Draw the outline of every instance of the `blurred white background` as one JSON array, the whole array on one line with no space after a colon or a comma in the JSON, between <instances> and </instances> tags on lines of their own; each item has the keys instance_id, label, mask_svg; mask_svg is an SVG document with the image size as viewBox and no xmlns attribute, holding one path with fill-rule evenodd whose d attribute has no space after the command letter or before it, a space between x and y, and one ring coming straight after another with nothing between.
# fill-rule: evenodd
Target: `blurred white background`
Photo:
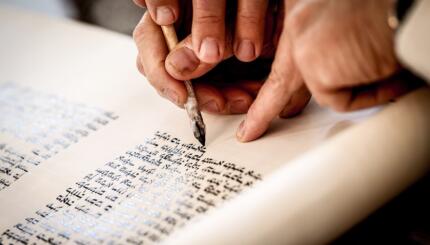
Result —
<instances>
[{"instance_id":1,"label":"blurred white background","mask_svg":"<svg viewBox=\"0 0 430 245\"><path fill-rule=\"evenodd\" d=\"M72 1L66 0L39 0L35 1L29 0L0 0L0 4L3 4L16 7L39 12L45 14L58 17L76 17L77 15L76 10L72 4Z\"/></svg>"}]
</instances>

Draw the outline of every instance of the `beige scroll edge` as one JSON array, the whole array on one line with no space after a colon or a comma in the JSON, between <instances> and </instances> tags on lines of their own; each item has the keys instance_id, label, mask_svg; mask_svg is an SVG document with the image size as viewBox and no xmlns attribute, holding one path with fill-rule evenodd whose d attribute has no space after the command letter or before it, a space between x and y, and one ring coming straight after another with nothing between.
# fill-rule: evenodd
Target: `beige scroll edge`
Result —
<instances>
[{"instance_id":1,"label":"beige scroll edge","mask_svg":"<svg viewBox=\"0 0 430 245\"><path fill-rule=\"evenodd\" d=\"M430 88L424 88L405 96L370 119L339 134L321 146L287 164L252 189L175 234L165 242L169 244L317 244L327 243L338 236L426 174L430 166Z\"/></svg>"}]
</instances>

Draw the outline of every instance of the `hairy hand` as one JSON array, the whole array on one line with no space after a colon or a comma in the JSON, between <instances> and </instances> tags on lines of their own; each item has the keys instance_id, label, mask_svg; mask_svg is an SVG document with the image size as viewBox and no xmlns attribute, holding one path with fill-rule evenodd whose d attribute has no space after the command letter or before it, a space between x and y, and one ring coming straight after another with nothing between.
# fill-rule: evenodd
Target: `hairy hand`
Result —
<instances>
[{"instance_id":1,"label":"hairy hand","mask_svg":"<svg viewBox=\"0 0 430 245\"><path fill-rule=\"evenodd\" d=\"M278 7L266 1L244 1L232 2L231 6L225 6L225 1L182 1L180 7L177 1L148 1L137 1L148 6L149 12L145 14L135 30L134 36L139 52L137 63L140 70L160 94L180 106L186 101L186 91L182 81L192 79L200 106L203 111L219 114L231 114L246 113L270 71L276 45L282 28L283 11L275 11ZM174 50L168 52L162 33L158 24L169 24L174 22L181 41ZM310 94L304 89L284 111L283 115L287 116L301 111L309 100ZM174 18L169 21L160 21L157 9L161 7L173 12ZM205 47L204 40L209 39L216 42L217 52L212 52L210 47ZM253 47L251 51L242 45Z\"/></svg>"},{"instance_id":2,"label":"hairy hand","mask_svg":"<svg viewBox=\"0 0 430 245\"><path fill-rule=\"evenodd\" d=\"M292 94L305 84L319 104L341 111L355 110L384 103L409 91L415 85L401 78L401 70L394 52L394 31L388 24L388 15L394 4L392 0L382 0L378 1L370 0L309 0L305 1L285 1L288 11L284 22L284 26L271 73L247 115L238 132L238 138L242 141L248 141L256 139L265 132L270 122L285 106L283 101L291 101Z\"/></svg>"}]
</instances>

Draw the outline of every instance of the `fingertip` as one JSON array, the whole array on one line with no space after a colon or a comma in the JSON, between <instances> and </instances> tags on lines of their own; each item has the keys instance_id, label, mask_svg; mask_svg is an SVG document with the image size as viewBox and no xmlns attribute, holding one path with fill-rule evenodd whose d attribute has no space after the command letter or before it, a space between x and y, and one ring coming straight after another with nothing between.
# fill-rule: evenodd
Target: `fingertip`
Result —
<instances>
[{"instance_id":1,"label":"fingertip","mask_svg":"<svg viewBox=\"0 0 430 245\"><path fill-rule=\"evenodd\" d=\"M133 0L134 3L138 6L142 8L146 8L146 5L145 0Z\"/></svg>"},{"instance_id":2,"label":"fingertip","mask_svg":"<svg viewBox=\"0 0 430 245\"><path fill-rule=\"evenodd\" d=\"M195 54L193 50L186 47L181 47L170 52L166 59L166 68L167 72L177 79L186 80L188 76L194 72L200 65L200 61Z\"/></svg>"},{"instance_id":3,"label":"fingertip","mask_svg":"<svg viewBox=\"0 0 430 245\"><path fill-rule=\"evenodd\" d=\"M168 25L172 24L177 20L177 16L178 16L174 8L169 6L157 6L154 11L150 11L154 13L152 15L155 21L158 25Z\"/></svg>"},{"instance_id":4,"label":"fingertip","mask_svg":"<svg viewBox=\"0 0 430 245\"><path fill-rule=\"evenodd\" d=\"M216 64L210 64L202 62L198 57L194 50L192 46L191 39L191 34L183 40L170 52L166 58L165 63L165 69L170 75L176 79L181 80L188 80L198 78L204 75L210 70L216 66Z\"/></svg>"},{"instance_id":5,"label":"fingertip","mask_svg":"<svg viewBox=\"0 0 430 245\"><path fill-rule=\"evenodd\" d=\"M243 120L239 125L238 129L236 133L236 136L237 140L243 143L247 142L244 139L244 130L245 132L244 128L245 120Z\"/></svg>"},{"instance_id":6,"label":"fingertip","mask_svg":"<svg viewBox=\"0 0 430 245\"><path fill-rule=\"evenodd\" d=\"M225 19L226 13L226 0L207 1L193 0L193 5L192 32L192 38L193 48L200 60L205 63L212 64L217 63L222 60L224 54L226 33Z\"/></svg>"},{"instance_id":7,"label":"fingertip","mask_svg":"<svg viewBox=\"0 0 430 245\"><path fill-rule=\"evenodd\" d=\"M265 18L269 1L257 1L239 0L237 10L234 36L235 44L235 56L240 60L244 62L249 62L255 60L260 55L264 39L264 35L265 31L264 27L266 22Z\"/></svg>"},{"instance_id":8,"label":"fingertip","mask_svg":"<svg viewBox=\"0 0 430 245\"><path fill-rule=\"evenodd\" d=\"M234 51L235 55L240 61L245 62L249 62L254 61L257 57L257 53L256 48L254 44L251 40L246 40L248 39L244 40L240 40L236 43Z\"/></svg>"},{"instance_id":9,"label":"fingertip","mask_svg":"<svg viewBox=\"0 0 430 245\"><path fill-rule=\"evenodd\" d=\"M222 46L220 42L220 41L215 38L211 37L205 37L201 42L198 51L198 56L200 60L206 63L211 64L217 63L222 60L223 54Z\"/></svg>"},{"instance_id":10,"label":"fingertip","mask_svg":"<svg viewBox=\"0 0 430 245\"><path fill-rule=\"evenodd\" d=\"M259 138L266 132L268 128L268 124L256 124L247 114L247 117L241 123L237 131L236 136L239 141L243 143L249 142L255 140Z\"/></svg>"},{"instance_id":11,"label":"fingertip","mask_svg":"<svg viewBox=\"0 0 430 245\"><path fill-rule=\"evenodd\" d=\"M144 76L146 76L146 74L144 70L144 68L142 64L140 55L137 55L136 60L136 66L139 72Z\"/></svg>"},{"instance_id":12,"label":"fingertip","mask_svg":"<svg viewBox=\"0 0 430 245\"><path fill-rule=\"evenodd\" d=\"M170 25L174 23L175 23L179 16L179 5L177 0L167 0L163 1L155 0L148 0L144 1L151 16L151 19L158 25Z\"/></svg>"}]
</instances>

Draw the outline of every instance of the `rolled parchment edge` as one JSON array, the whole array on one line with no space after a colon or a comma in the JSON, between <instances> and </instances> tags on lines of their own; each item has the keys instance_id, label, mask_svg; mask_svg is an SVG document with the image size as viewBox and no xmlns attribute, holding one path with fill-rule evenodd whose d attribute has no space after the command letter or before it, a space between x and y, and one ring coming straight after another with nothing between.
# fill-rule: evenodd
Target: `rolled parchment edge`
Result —
<instances>
[{"instance_id":1,"label":"rolled parchment edge","mask_svg":"<svg viewBox=\"0 0 430 245\"><path fill-rule=\"evenodd\" d=\"M322 244L329 242L356 224L425 175L430 168L430 89L425 87L406 95L371 118L340 133L318 147L288 163L254 187L209 213L205 216L173 234L162 244Z\"/></svg>"}]
</instances>

